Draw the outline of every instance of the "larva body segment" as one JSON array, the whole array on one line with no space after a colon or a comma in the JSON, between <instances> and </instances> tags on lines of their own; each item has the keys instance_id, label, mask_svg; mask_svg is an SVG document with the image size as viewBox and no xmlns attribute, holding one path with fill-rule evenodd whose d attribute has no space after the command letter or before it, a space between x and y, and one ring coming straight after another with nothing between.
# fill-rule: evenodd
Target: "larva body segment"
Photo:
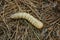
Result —
<instances>
[{"instance_id":1,"label":"larva body segment","mask_svg":"<svg viewBox=\"0 0 60 40\"><path fill-rule=\"evenodd\" d=\"M43 23L35 18L31 15L27 13L17 13L10 16L10 17L14 19L16 19L23 18L27 20L33 25L37 28L39 29L43 27Z\"/></svg>"}]
</instances>

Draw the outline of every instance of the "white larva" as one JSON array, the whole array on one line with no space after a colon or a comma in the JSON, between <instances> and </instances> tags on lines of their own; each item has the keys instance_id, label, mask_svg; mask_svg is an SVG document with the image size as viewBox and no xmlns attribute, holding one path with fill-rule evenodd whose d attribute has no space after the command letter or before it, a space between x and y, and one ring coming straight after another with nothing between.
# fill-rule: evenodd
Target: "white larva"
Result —
<instances>
[{"instance_id":1,"label":"white larva","mask_svg":"<svg viewBox=\"0 0 60 40\"><path fill-rule=\"evenodd\" d=\"M40 29L43 27L43 23L35 18L31 15L30 14L21 12L22 13L17 13L10 16L11 18L16 19L23 18L27 20L33 25L37 28Z\"/></svg>"}]
</instances>

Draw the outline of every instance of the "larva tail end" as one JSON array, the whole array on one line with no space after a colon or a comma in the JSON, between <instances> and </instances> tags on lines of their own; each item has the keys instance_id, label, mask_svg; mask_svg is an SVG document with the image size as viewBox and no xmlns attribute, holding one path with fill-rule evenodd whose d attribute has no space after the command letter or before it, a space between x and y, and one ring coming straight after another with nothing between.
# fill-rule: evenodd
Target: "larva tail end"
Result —
<instances>
[{"instance_id":1,"label":"larva tail end","mask_svg":"<svg viewBox=\"0 0 60 40\"><path fill-rule=\"evenodd\" d=\"M38 29L42 29L43 27L43 23L41 23L38 27Z\"/></svg>"}]
</instances>

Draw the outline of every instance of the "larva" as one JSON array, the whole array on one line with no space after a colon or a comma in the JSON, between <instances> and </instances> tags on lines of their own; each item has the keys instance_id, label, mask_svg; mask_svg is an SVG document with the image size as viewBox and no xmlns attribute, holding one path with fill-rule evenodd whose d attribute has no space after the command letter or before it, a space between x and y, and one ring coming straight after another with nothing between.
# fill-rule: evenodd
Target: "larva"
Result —
<instances>
[{"instance_id":1,"label":"larva","mask_svg":"<svg viewBox=\"0 0 60 40\"><path fill-rule=\"evenodd\" d=\"M43 27L43 23L35 18L31 15L30 14L21 12L22 13L17 13L10 16L11 18L16 19L23 18L27 20L33 25L37 28L40 29Z\"/></svg>"}]
</instances>

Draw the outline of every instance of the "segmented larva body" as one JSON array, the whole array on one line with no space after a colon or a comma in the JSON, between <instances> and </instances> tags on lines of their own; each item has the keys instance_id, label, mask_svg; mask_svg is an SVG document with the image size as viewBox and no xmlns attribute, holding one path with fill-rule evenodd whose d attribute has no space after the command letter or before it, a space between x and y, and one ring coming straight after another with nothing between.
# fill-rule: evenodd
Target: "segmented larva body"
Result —
<instances>
[{"instance_id":1,"label":"segmented larva body","mask_svg":"<svg viewBox=\"0 0 60 40\"><path fill-rule=\"evenodd\" d=\"M31 15L30 14L21 12L22 13L18 13L11 15L11 18L16 19L23 18L27 20L33 25L37 28L40 29L43 27L43 23L35 18Z\"/></svg>"}]
</instances>

